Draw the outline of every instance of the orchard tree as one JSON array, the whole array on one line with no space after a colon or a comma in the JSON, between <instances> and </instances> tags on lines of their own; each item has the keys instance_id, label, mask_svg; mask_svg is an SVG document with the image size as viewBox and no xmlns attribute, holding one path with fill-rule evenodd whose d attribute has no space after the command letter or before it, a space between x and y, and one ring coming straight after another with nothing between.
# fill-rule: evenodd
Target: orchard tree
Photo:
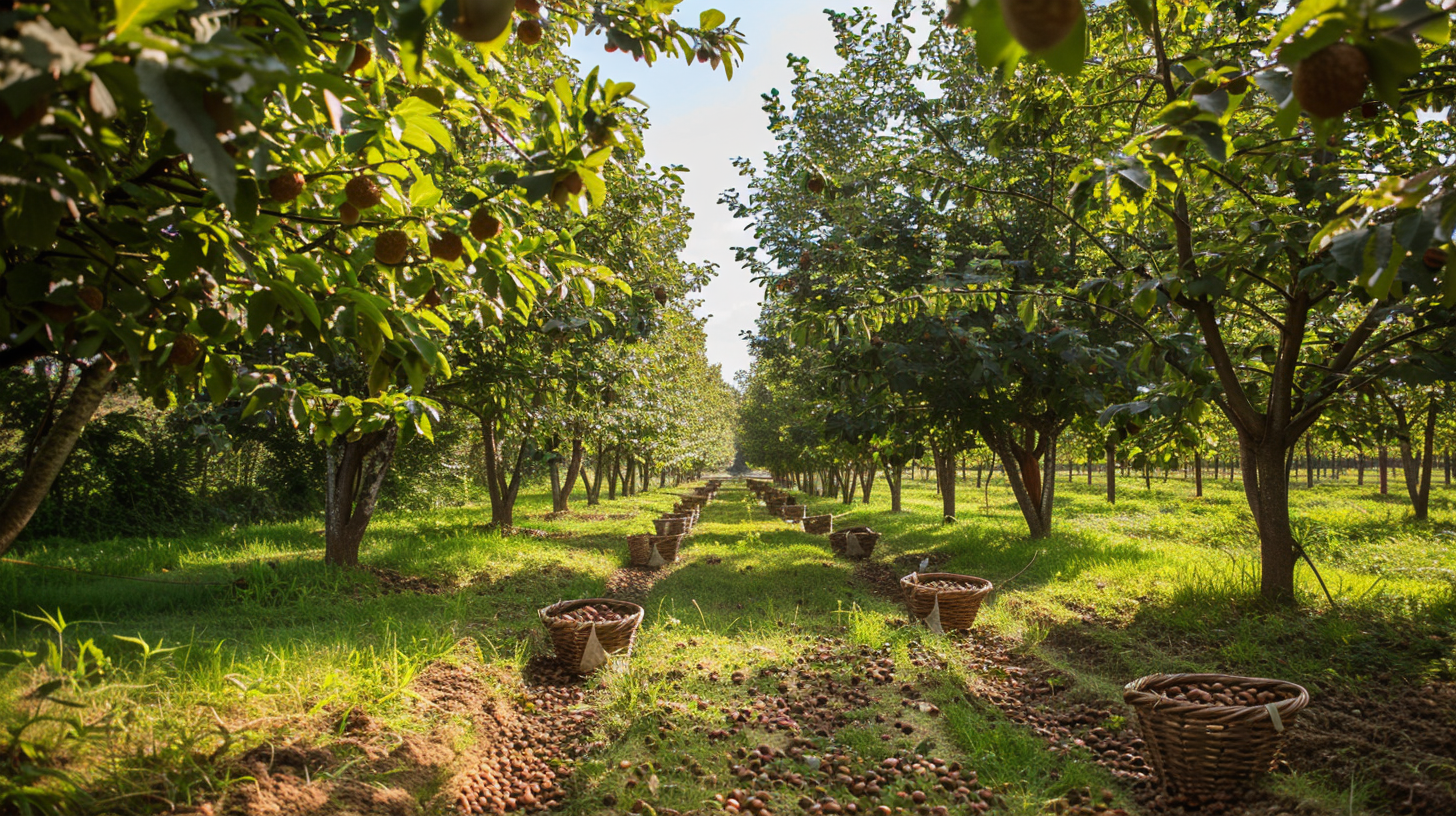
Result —
<instances>
[{"instance_id":1,"label":"orchard tree","mask_svg":"<svg viewBox=\"0 0 1456 816\"><path fill-rule=\"evenodd\" d=\"M1449 128L1420 118L1418 108L1445 108L1451 92L1443 74L1450 14L1420 2L1381 5L1307 0L1285 13L1276 4L1129 0L1041 21L1021 18L1027 5L978 1L953 4L947 21L975 28L975 52L983 65L1002 71L1003 93L1083 122L1093 142L1047 146L1089 154L1066 197L1049 203L1095 248L1107 273L1086 285L1087 298L1138 323L1157 320L1143 353L1162 357L1183 376L1163 383L1164 406L1210 402L1226 415L1239 437L1245 489L1261 540L1262 593L1271 602L1293 602L1296 553L1288 507L1288 456L1331 403L1422 357L1450 355L1456 289L1446 255L1455 211L1435 171L1449 151ZM993 191L993 183L964 178L970 164L959 152L926 150L926 169L950 185ZM1389 178L1367 194L1351 197L1372 176ZM935 115L953 119L966 111L941 109ZM1067 75L1064 82L1048 82L1050 71ZM1038 61L1017 63L1029 52Z\"/></svg>"},{"instance_id":2,"label":"orchard tree","mask_svg":"<svg viewBox=\"0 0 1456 816\"><path fill-rule=\"evenodd\" d=\"M275 410L331 446L330 493L343 503L330 508L330 560L350 564L358 555L341 528L367 523L372 492L399 431L429 435L425 382L449 371L438 344L456 318L497 326L509 309L530 309L521 285L557 246L526 231L499 229L512 212L524 224L547 203L578 213L601 203L603 166L617 143L636 144L627 97L633 88L589 76L575 83L537 58L579 33L604 33L613 48L651 61L663 55L702 59L731 72L741 40L721 12L705 12L694 29L671 18L671 4L629 1L585 12L563 2L513 13L513 4L492 0L453 0L444 4L244 1L221 8L125 1L54 6L20 3L3 15L5 70L0 89L0 363L10 368L48 357L79 371L47 421L23 475L0 509L0 553L9 548L49 489L81 431L112 384L123 380L162 404L198 388L215 402L238 397L250 411ZM242 369L241 349L267 335L292 338L316 355L352 357L365 372L359 393L345 395L276 370ZM561 261L563 279L589 275L590 264ZM477 282L482 275L499 285L487 292Z\"/></svg>"}]
</instances>

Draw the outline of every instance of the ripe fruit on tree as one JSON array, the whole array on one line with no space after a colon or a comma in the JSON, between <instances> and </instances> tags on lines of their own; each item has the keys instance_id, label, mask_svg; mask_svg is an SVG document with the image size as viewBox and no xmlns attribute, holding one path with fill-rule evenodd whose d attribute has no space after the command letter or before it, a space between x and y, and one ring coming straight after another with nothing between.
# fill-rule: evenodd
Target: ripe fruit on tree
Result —
<instances>
[{"instance_id":1,"label":"ripe fruit on tree","mask_svg":"<svg viewBox=\"0 0 1456 816\"><path fill-rule=\"evenodd\" d=\"M822 177L815 175L809 178L807 182L807 187L811 193L817 194L822 193L826 183Z\"/></svg>"},{"instance_id":2,"label":"ripe fruit on tree","mask_svg":"<svg viewBox=\"0 0 1456 816\"><path fill-rule=\"evenodd\" d=\"M179 333L174 340L168 362L173 368L184 368L192 364L199 356L201 349L201 343L194 337L185 333Z\"/></svg>"},{"instance_id":3,"label":"ripe fruit on tree","mask_svg":"<svg viewBox=\"0 0 1456 816\"><path fill-rule=\"evenodd\" d=\"M1447 262L1447 253L1442 249L1435 247L1431 247L1426 250L1423 255L1423 264L1429 269L1435 270L1445 266Z\"/></svg>"},{"instance_id":4,"label":"ripe fruit on tree","mask_svg":"<svg viewBox=\"0 0 1456 816\"><path fill-rule=\"evenodd\" d=\"M1318 51L1301 61L1295 68L1293 74L1293 93L1302 108L1312 116L1319 118L1333 118L1360 104L1369 83L1370 64L1364 53L1358 48L1347 43L1337 42Z\"/></svg>"},{"instance_id":5,"label":"ripe fruit on tree","mask_svg":"<svg viewBox=\"0 0 1456 816\"><path fill-rule=\"evenodd\" d=\"M706 63L713 57L714 52L705 46L697 49L696 56L699 63Z\"/></svg>"},{"instance_id":6,"label":"ripe fruit on tree","mask_svg":"<svg viewBox=\"0 0 1456 816\"><path fill-rule=\"evenodd\" d=\"M515 0L515 9L520 12L527 15L534 16L539 14L541 6L540 0Z\"/></svg>"},{"instance_id":7,"label":"ripe fruit on tree","mask_svg":"<svg viewBox=\"0 0 1456 816\"><path fill-rule=\"evenodd\" d=\"M434 259L449 262L453 262L459 259L463 252L463 242L458 234L451 232L446 232L436 238L432 238L429 242L430 255Z\"/></svg>"},{"instance_id":8,"label":"ripe fruit on tree","mask_svg":"<svg viewBox=\"0 0 1456 816\"><path fill-rule=\"evenodd\" d=\"M516 31L516 39L524 45L533 46L540 42L544 34L544 28L541 22L535 19L526 19L519 24Z\"/></svg>"},{"instance_id":9,"label":"ripe fruit on tree","mask_svg":"<svg viewBox=\"0 0 1456 816\"><path fill-rule=\"evenodd\" d=\"M363 175L353 177L346 185L345 192L347 202L362 211L378 205L382 199L382 193L379 187L372 177Z\"/></svg>"},{"instance_id":10,"label":"ripe fruit on tree","mask_svg":"<svg viewBox=\"0 0 1456 816\"><path fill-rule=\"evenodd\" d=\"M653 294L659 305L665 305L668 300L668 295L665 287L659 285L654 287Z\"/></svg>"},{"instance_id":11,"label":"ripe fruit on tree","mask_svg":"<svg viewBox=\"0 0 1456 816\"><path fill-rule=\"evenodd\" d=\"M354 52L351 60L345 71L347 74L354 74L366 67L372 59L372 53L367 44L361 43L354 43Z\"/></svg>"},{"instance_id":12,"label":"ripe fruit on tree","mask_svg":"<svg viewBox=\"0 0 1456 816\"><path fill-rule=\"evenodd\" d=\"M1019 44L1032 53L1045 52L1060 44L1073 30L1082 14L1081 0L998 0L1003 19L1009 31Z\"/></svg>"},{"instance_id":13,"label":"ripe fruit on tree","mask_svg":"<svg viewBox=\"0 0 1456 816\"><path fill-rule=\"evenodd\" d=\"M578 195L582 192L584 185L582 178L576 171L572 171L559 182L563 185L571 195Z\"/></svg>"},{"instance_id":14,"label":"ripe fruit on tree","mask_svg":"<svg viewBox=\"0 0 1456 816\"><path fill-rule=\"evenodd\" d=\"M514 0L456 0L456 17L448 22L448 26L458 36L470 42L488 42L497 39L509 26L515 6Z\"/></svg>"},{"instance_id":15,"label":"ripe fruit on tree","mask_svg":"<svg viewBox=\"0 0 1456 816\"><path fill-rule=\"evenodd\" d=\"M423 307L434 307L442 304L443 300L436 288L432 287L419 301L419 305Z\"/></svg>"},{"instance_id":16,"label":"ripe fruit on tree","mask_svg":"<svg viewBox=\"0 0 1456 816\"><path fill-rule=\"evenodd\" d=\"M485 241L498 237L503 232L503 223L487 208L481 207L472 215L469 225L469 233L478 240Z\"/></svg>"},{"instance_id":17,"label":"ripe fruit on tree","mask_svg":"<svg viewBox=\"0 0 1456 816\"><path fill-rule=\"evenodd\" d=\"M270 180L268 186L270 197L274 200L280 202L287 202L296 199L301 193L305 186L305 179L302 173L292 169L281 172Z\"/></svg>"},{"instance_id":18,"label":"ripe fruit on tree","mask_svg":"<svg viewBox=\"0 0 1456 816\"><path fill-rule=\"evenodd\" d=\"M410 242L408 236L401 230L388 230L379 234L374 245L374 258L376 262L388 266L394 266L402 263L409 252Z\"/></svg>"},{"instance_id":19,"label":"ripe fruit on tree","mask_svg":"<svg viewBox=\"0 0 1456 816\"><path fill-rule=\"evenodd\" d=\"M100 289L94 286L81 286L77 293L77 300L86 306L90 311L99 311L105 306L105 299L104 295Z\"/></svg>"},{"instance_id":20,"label":"ripe fruit on tree","mask_svg":"<svg viewBox=\"0 0 1456 816\"><path fill-rule=\"evenodd\" d=\"M340 208L339 214L341 223L345 226L353 226L358 224L361 219L361 214L358 208L346 201Z\"/></svg>"}]
</instances>

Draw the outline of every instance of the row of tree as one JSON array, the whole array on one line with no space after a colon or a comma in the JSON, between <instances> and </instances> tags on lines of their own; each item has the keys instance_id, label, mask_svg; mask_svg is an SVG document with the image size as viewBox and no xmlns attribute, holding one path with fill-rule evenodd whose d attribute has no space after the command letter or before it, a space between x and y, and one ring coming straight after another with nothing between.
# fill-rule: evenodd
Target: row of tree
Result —
<instances>
[{"instance_id":1,"label":"row of tree","mask_svg":"<svg viewBox=\"0 0 1456 816\"><path fill-rule=\"evenodd\" d=\"M1049 43L1029 34L1023 3L953 2L945 23L913 43L915 13L940 17L940 7L902 0L885 21L865 11L831 15L844 68L819 72L796 60L792 109L773 93L764 106L780 147L757 164L741 162L748 188L725 196L739 216L752 220L757 244L739 251L768 289L745 390L744 438L751 462L782 472L815 468L864 473L872 449L896 499L900 469L928 451L945 477L973 438L996 456L1034 538L1051 531L1059 446L1101 447L1112 462L1118 448L1202 450L1210 436L1231 436L1260 542L1263 594L1273 603L1292 603L1297 559L1288 503L1290 460L1321 421L1350 447L1383 441L1362 426L1389 423L1425 496L1456 366L1456 279L1447 260L1456 203L1446 184L1451 130L1436 112L1450 110L1450 13L1420 1L1375 6L1354 0L1308 0L1304 3L1126 0L1079 9Z\"/></svg>"},{"instance_id":2,"label":"row of tree","mask_svg":"<svg viewBox=\"0 0 1456 816\"><path fill-rule=\"evenodd\" d=\"M217 413L231 411L234 423L287 424L324 449L327 561L352 564L400 441L431 436L445 406L473 419L494 522L508 529L521 481L533 464L563 461L562 507L587 445L621 465L627 476L690 472L721 460L732 399L702 355L702 334L689 297L713 271L677 260L688 230L679 168L654 168L642 161L643 112L630 85L580 71L561 51L574 35L601 34L609 50L648 60L678 56L730 72L742 53L736 25L711 9L690 26L673 17L671 4L634 0L585 7L573 2L284 2L252 0L196 9L193 3L122 0L113 3L19 4L0 17L7 42L0 117L0 369L48 379L48 405L7 452L15 458L0 516L0 554L12 546L56 481L87 425L114 390L131 388L164 410L201 398L200 426L218 428ZM668 422L676 399L712 408Z\"/></svg>"}]
</instances>

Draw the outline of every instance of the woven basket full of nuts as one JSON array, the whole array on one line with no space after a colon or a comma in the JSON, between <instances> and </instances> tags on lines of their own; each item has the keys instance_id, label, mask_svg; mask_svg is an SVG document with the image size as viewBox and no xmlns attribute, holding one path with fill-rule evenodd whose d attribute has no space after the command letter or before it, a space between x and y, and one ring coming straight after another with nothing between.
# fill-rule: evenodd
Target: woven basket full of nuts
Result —
<instances>
[{"instance_id":1,"label":"woven basket full of nuts","mask_svg":"<svg viewBox=\"0 0 1456 816\"><path fill-rule=\"evenodd\" d=\"M1274 767L1288 728L1294 725L1297 715L1310 701L1305 688L1287 681L1220 674L1159 674L1142 677L1126 685L1123 699L1136 710L1147 753L1164 786L1184 794L1199 796L1218 793L1240 785Z\"/></svg>"}]
</instances>

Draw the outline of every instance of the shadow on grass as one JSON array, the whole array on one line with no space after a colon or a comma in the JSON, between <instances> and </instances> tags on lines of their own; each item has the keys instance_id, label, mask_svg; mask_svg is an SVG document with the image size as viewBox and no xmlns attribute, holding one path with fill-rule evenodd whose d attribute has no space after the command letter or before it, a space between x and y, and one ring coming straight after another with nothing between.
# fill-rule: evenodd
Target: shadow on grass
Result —
<instances>
[{"instance_id":1,"label":"shadow on grass","mask_svg":"<svg viewBox=\"0 0 1456 816\"><path fill-rule=\"evenodd\" d=\"M1063 650L1080 666L1120 683L1148 673L1206 671L1287 679L1312 688L1398 684L1413 685L1456 677L1456 595L1449 591L1430 599L1380 593L1340 601L1334 610L1306 589L1300 608L1272 609L1259 597L1253 574L1187 575L1170 593L1143 601L1126 624L1083 618L1048 626L1044 642Z\"/></svg>"}]
</instances>

